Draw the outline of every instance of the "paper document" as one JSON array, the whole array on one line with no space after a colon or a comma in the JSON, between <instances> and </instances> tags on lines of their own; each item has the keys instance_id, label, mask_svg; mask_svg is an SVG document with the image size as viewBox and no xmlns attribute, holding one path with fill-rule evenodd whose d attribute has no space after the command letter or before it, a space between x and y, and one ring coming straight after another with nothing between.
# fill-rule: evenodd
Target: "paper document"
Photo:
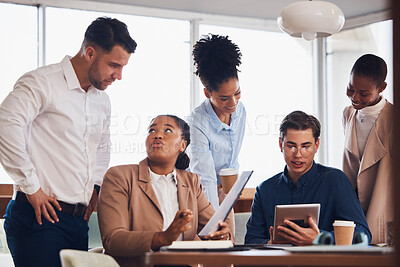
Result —
<instances>
[{"instance_id":1,"label":"paper document","mask_svg":"<svg viewBox=\"0 0 400 267\"><path fill-rule=\"evenodd\" d=\"M171 245L166 248L169 249L180 249L184 250L189 249L214 249L229 248L233 247L233 245L232 241L228 240L220 240L212 241L214 240L210 240L208 241L173 241Z\"/></svg>"},{"instance_id":2,"label":"paper document","mask_svg":"<svg viewBox=\"0 0 400 267\"><path fill-rule=\"evenodd\" d=\"M217 209L215 213L204 227L199 234L199 236L206 236L218 230L218 225L219 221L224 221L228 215L246 184L253 173L253 171L244 171L237 180L221 204Z\"/></svg>"}]
</instances>

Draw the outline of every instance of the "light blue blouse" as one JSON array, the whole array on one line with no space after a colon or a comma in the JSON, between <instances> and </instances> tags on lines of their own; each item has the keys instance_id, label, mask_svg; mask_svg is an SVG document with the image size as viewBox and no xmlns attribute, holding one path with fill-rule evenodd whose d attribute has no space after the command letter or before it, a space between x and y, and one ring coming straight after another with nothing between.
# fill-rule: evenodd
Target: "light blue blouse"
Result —
<instances>
[{"instance_id":1,"label":"light blue blouse","mask_svg":"<svg viewBox=\"0 0 400 267\"><path fill-rule=\"evenodd\" d=\"M188 170L199 175L202 186L206 196L215 209L219 206L217 187L220 184L219 171L224 168L234 168L239 169L238 157L244 136L246 119L246 111L243 104L239 102L235 111L231 116L231 121L230 125L221 122L213 109L209 99L206 99L203 103L193 110L188 118L188 123L190 126L191 142L188 148L188 154L190 158L190 165Z\"/></svg>"}]
</instances>

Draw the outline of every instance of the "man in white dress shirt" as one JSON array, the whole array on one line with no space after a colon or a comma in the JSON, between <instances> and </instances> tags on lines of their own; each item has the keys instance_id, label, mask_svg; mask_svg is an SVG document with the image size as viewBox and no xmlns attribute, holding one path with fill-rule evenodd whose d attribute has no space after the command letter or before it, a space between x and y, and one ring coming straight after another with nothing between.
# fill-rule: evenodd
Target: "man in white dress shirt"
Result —
<instances>
[{"instance_id":1,"label":"man in white dress shirt","mask_svg":"<svg viewBox=\"0 0 400 267\"><path fill-rule=\"evenodd\" d=\"M4 225L9 246L15 266L60 266L59 250L66 248L88 250L88 220L97 203L97 198L103 176L108 168L110 156L110 142L109 131L111 106L109 98L104 90L116 80L122 79L122 70L136 48L136 43L130 36L126 25L116 19L102 17L93 21L86 31L80 51L73 57L66 56L60 63L42 67L23 75L16 83L13 90L0 105L0 159L4 168L14 181L14 195L7 208Z\"/></svg>"}]
</instances>

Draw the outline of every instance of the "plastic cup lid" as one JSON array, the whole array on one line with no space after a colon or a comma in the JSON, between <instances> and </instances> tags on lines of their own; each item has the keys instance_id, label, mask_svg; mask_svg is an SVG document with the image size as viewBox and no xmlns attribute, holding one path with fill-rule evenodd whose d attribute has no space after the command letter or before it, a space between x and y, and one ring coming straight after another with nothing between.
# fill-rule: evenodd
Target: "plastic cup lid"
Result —
<instances>
[{"instance_id":1,"label":"plastic cup lid","mask_svg":"<svg viewBox=\"0 0 400 267\"><path fill-rule=\"evenodd\" d=\"M219 173L219 175L233 175L238 174L238 170L233 168L224 168L226 169L221 169Z\"/></svg>"},{"instance_id":2,"label":"plastic cup lid","mask_svg":"<svg viewBox=\"0 0 400 267\"><path fill-rule=\"evenodd\" d=\"M333 226L346 226L355 227L355 223L352 221L351 221L335 220L333 224Z\"/></svg>"}]
</instances>

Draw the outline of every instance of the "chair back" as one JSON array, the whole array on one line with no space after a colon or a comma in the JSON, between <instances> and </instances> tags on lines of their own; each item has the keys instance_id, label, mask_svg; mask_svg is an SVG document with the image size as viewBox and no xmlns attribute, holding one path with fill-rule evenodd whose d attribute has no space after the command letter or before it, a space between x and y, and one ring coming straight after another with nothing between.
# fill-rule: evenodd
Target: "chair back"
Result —
<instances>
[{"instance_id":1,"label":"chair back","mask_svg":"<svg viewBox=\"0 0 400 267\"><path fill-rule=\"evenodd\" d=\"M89 249L99 247L103 246L102 245L101 235L100 234L98 221L97 212L93 212L90 218L88 223L89 229L88 236L89 234Z\"/></svg>"},{"instance_id":2,"label":"chair back","mask_svg":"<svg viewBox=\"0 0 400 267\"><path fill-rule=\"evenodd\" d=\"M4 219L0 219L0 254L6 254L10 253L9 249L7 244L5 231L4 228Z\"/></svg>"},{"instance_id":3,"label":"chair back","mask_svg":"<svg viewBox=\"0 0 400 267\"><path fill-rule=\"evenodd\" d=\"M241 245L244 244L244 240L247 229L246 228L246 224L251 214L251 212L242 212L240 213L236 213L234 214L235 224L235 244Z\"/></svg>"},{"instance_id":4,"label":"chair back","mask_svg":"<svg viewBox=\"0 0 400 267\"><path fill-rule=\"evenodd\" d=\"M94 266L99 267L119 267L119 264L110 256L105 254L99 253L93 253L85 251L68 249L64 249L60 251L61 263L62 267L90 267Z\"/></svg>"}]
</instances>

